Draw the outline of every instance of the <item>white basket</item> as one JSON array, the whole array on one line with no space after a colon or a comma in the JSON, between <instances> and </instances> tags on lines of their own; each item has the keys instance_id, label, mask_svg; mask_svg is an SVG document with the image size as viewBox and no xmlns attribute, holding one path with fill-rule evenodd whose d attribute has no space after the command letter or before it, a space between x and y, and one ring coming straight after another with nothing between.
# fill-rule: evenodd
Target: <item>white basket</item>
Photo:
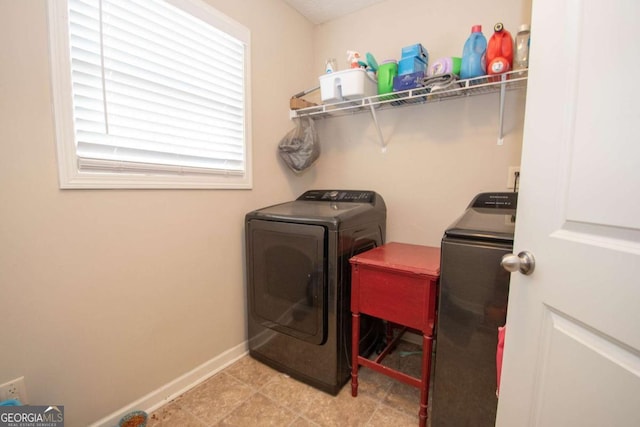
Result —
<instances>
[{"instance_id":1,"label":"white basket","mask_svg":"<svg viewBox=\"0 0 640 427\"><path fill-rule=\"evenodd\" d=\"M330 73L319 77L322 101L326 103L333 103L348 100L377 95L377 84L376 80L369 76L367 72L361 68L354 68L346 70Z\"/></svg>"}]
</instances>

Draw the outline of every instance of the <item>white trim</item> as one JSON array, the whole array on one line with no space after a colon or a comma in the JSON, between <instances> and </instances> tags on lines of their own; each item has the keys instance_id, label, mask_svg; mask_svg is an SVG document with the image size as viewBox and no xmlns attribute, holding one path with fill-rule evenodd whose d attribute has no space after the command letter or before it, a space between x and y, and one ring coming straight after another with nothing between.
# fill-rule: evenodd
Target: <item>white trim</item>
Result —
<instances>
[{"instance_id":1,"label":"white trim","mask_svg":"<svg viewBox=\"0 0 640 427\"><path fill-rule=\"evenodd\" d=\"M49 20L49 58L50 62L53 111L58 161L59 181L60 187L64 188L63 184L72 181L74 166L72 161L75 156L75 148L73 142L73 129L68 127L73 123L71 97L72 88L70 76L60 76L60 70L70 70L70 57L59 53L69 51L68 31L60 31L61 22L68 22L68 15L65 2L50 0L48 4Z\"/></svg>"},{"instance_id":2,"label":"white trim","mask_svg":"<svg viewBox=\"0 0 640 427\"><path fill-rule=\"evenodd\" d=\"M168 3L176 7L205 22L207 22L224 32L240 40L248 45L250 40L250 32L245 26L225 15L210 5L202 1L194 0L164 0Z\"/></svg>"},{"instance_id":3,"label":"white trim","mask_svg":"<svg viewBox=\"0 0 640 427\"><path fill-rule=\"evenodd\" d=\"M417 345L421 347L422 347L423 343L423 339L422 335L409 331L406 331L403 335L401 339L403 341Z\"/></svg>"},{"instance_id":4,"label":"white trim","mask_svg":"<svg viewBox=\"0 0 640 427\"><path fill-rule=\"evenodd\" d=\"M232 364L242 357L248 354L248 340L244 342L195 368L191 371L175 379L135 401L121 408L101 419L93 423L88 427L111 427L118 424L119 420L126 414L134 410L144 410L149 414L166 404L177 397L198 385Z\"/></svg>"},{"instance_id":5,"label":"white trim","mask_svg":"<svg viewBox=\"0 0 640 427\"><path fill-rule=\"evenodd\" d=\"M245 139L244 150L245 172L241 174L182 174L158 172L154 173L121 171L116 173L91 171L84 171L79 168L75 144L75 134L73 126L73 106L69 51L67 0L48 0L49 33L49 56L51 75L52 103L57 151L59 185L60 189L191 189L251 189L253 185L252 168L251 95L250 75L251 69L250 30L200 0L172 0L168 2L184 7L186 11L208 22L215 21L220 29L244 42L245 58L245 104L244 125ZM205 19L206 14L212 15Z\"/></svg>"}]
</instances>

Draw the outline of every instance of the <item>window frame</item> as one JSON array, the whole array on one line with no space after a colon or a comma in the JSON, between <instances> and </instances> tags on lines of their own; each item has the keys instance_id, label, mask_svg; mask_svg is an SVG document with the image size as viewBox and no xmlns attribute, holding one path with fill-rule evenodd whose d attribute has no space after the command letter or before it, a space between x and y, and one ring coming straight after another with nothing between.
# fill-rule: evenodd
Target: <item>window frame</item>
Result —
<instances>
[{"instance_id":1,"label":"window frame","mask_svg":"<svg viewBox=\"0 0 640 427\"><path fill-rule=\"evenodd\" d=\"M48 0L49 24L49 48L53 110L58 161L59 185L61 189L199 189L252 189L251 123L250 30L215 9L201 0L164 0L168 3L210 24L243 42L244 46L244 83L245 87L244 112L244 152L245 170L243 174L231 173L197 173L171 172L169 168L153 170L153 165L139 173L110 170L96 171L79 170L75 139L68 23L68 0Z\"/></svg>"}]
</instances>

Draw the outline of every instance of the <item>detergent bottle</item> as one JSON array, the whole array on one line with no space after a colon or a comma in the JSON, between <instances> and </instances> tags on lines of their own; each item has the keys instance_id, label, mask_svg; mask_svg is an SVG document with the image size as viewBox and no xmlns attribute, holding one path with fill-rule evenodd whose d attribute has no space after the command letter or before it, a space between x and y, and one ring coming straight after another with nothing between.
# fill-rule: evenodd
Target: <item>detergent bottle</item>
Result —
<instances>
[{"instance_id":1,"label":"detergent bottle","mask_svg":"<svg viewBox=\"0 0 640 427\"><path fill-rule=\"evenodd\" d=\"M474 25L471 30L471 34L466 41L464 46L461 64L460 75L461 80L485 75L486 69L486 57L487 41L485 37L482 33L482 29L481 25Z\"/></svg>"},{"instance_id":2,"label":"detergent bottle","mask_svg":"<svg viewBox=\"0 0 640 427\"><path fill-rule=\"evenodd\" d=\"M513 66L513 40L511 34L504 27L503 23L497 23L494 27L494 33L488 43L486 58L487 66L487 74L492 75L504 73L510 71Z\"/></svg>"},{"instance_id":3,"label":"detergent bottle","mask_svg":"<svg viewBox=\"0 0 640 427\"><path fill-rule=\"evenodd\" d=\"M520 27L518 32L516 36L516 45L515 62L514 67L516 70L528 68L529 57L530 35L530 27L527 23L520 26Z\"/></svg>"},{"instance_id":4,"label":"detergent bottle","mask_svg":"<svg viewBox=\"0 0 640 427\"><path fill-rule=\"evenodd\" d=\"M386 60L378 67L377 76L378 94L382 94L389 93L393 91L393 83L394 77L398 75L398 64L396 60Z\"/></svg>"}]
</instances>

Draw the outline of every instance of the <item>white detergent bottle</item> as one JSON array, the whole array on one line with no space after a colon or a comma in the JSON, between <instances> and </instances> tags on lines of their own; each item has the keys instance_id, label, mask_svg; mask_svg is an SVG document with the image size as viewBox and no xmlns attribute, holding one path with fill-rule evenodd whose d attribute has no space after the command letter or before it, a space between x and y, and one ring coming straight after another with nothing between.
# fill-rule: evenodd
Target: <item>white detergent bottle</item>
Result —
<instances>
[{"instance_id":1,"label":"white detergent bottle","mask_svg":"<svg viewBox=\"0 0 640 427\"><path fill-rule=\"evenodd\" d=\"M519 30L516 36L516 45L514 61L514 70L519 70L528 68L529 57L530 35L530 26L527 24L522 24L519 28Z\"/></svg>"}]
</instances>

